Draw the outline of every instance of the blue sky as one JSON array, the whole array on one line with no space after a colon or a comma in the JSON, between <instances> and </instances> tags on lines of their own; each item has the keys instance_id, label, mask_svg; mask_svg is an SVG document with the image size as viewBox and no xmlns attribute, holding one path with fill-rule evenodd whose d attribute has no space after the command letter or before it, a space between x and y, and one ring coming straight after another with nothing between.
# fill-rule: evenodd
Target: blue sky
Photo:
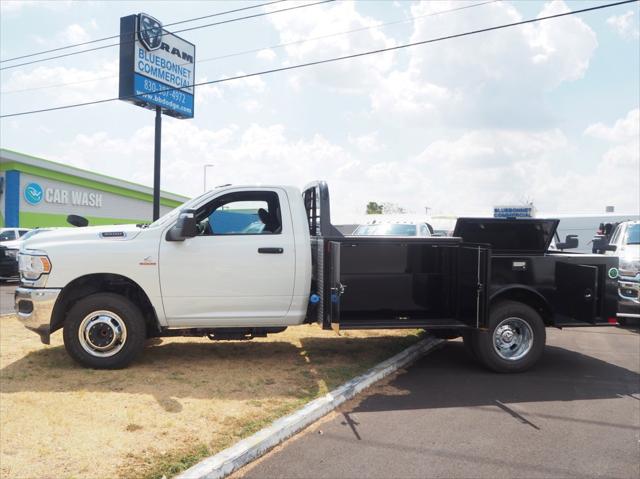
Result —
<instances>
[{"instance_id":1,"label":"blue sky","mask_svg":"<svg viewBox=\"0 0 640 479\"><path fill-rule=\"evenodd\" d=\"M612 203L619 211L632 212L640 210L638 139L639 70L638 3L345 62L196 88L196 118L188 120L165 119L163 130L163 189L191 196L202 192L202 164L215 164L208 174L212 184L282 183L300 186L314 179L327 179L333 192L333 212L338 221L347 221L361 213L368 201L393 202L419 214L427 205L440 214L483 214L496 204L516 204L533 199L539 210L551 213L598 213ZM533 0L492 3L450 13L434 14L471 3L460 1L409 2L401 1L336 2L185 33L184 37L197 45L197 80L203 81L400 44L600 4L592 1L544 2ZM153 112L118 101L102 105L7 119L0 121L1 146L151 185L153 150ZM119 33L119 17L142 10L167 23L253 4L249 2L3 2L0 20L0 52L2 59ZM117 96L118 48L108 49L1 71L1 114ZM267 47L405 19L403 23L271 49ZM255 49L263 51L205 62L209 58ZM296 4L286 2L264 8L275 10ZM262 8L219 19L266 11ZM212 19L184 25L193 26L216 20Z\"/></svg>"}]
</instances>

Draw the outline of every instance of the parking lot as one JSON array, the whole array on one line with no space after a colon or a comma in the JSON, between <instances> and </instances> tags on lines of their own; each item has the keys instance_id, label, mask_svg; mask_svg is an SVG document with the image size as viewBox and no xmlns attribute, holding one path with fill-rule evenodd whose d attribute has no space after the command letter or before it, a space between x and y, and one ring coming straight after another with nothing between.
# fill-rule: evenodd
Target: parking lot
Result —
<instances>
[{"instance_id":1,"label":"parking lot","mask_svg":"<svg viewBox=\"0 0 640 479\"><path fill-rule=\"evenodd\" d=\"M393 477L596 477L627 478L640 477L639 445L640 421L640 337L637 329L601 328L548 330L548 346L540 363L529 372L515 375L501 375L486 371L469 358L460 341L453 341L427 356L403 373L373 388L370 392L288 442L258 462L236 475L247 478L360 477L382 478Z\"/></svg>"},{"instance_id":2,"label":"parking lot","mask_svg":"<svg viewBox=\"0 0 640 479\"><path fill-rule=\"evenodd\" d=\"M408 369L379 384L235 475L241 477L639 477L638 455L640 427L640 331L636 325L630 328L582 328L548 331L548 344L542 360L534 369L524 374L502 375L489 372L471 360L459 340L450 341ZM329 332L299 328L270 339L251 342L212 343L207 340L179 338L148 346L141 360L125 371L96 371L80 368L65 355L59 334L54 335L52 347L45 347L10 315L2 318L1 402L0 411L3 427L0 450L3 476L38 477L50 473L86 478L103 472L116 477L159 477L176 472L248 435L411 342L411 336L400 340L401 333L368 333L340 338ZM13 285L0 287L1 314L12 313ZM97 444L108 444L110 463L101 465L93 460Z\"/></svg>"}]
</instances>

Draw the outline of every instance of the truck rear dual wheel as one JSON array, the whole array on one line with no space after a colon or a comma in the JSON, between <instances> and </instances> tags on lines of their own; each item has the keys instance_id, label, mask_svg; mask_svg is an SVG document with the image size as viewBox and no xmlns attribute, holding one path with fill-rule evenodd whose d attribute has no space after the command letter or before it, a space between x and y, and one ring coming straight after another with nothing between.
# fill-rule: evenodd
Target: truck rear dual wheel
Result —
<instances>
[{"instance_id":1,"label":"truck rear dual wheel","mask_svg":"<svg viewBox=\"0 0 640 479\"><path fill-rule=\"evenodd\" d=\"M500 373L521 372L530 368L538 361L543 352L546 340L546 334L544 322L538 313L531 307L523 303L512 301L502 301L493 306L490 314L489 327L487 331L474 331L469 339L471 343L470 348L474 354L486 367Z\"/></svg>"},{"instance_id":2,"label":"truck rear dual wheel","mask_svg":"<svg viewBox=\"0 0 640 479\"><path fill-rule=\"evenodd\" d=\"M143 316L138 308L126 297L112 293L98 293L86 297L75 303L69 312L64 324L63 335L65 347L70 356L79 363L90 368L101 369L118 369L123 368L130 364L143 349L146 336L146 328Z\"/></svg>"}]
</instances>

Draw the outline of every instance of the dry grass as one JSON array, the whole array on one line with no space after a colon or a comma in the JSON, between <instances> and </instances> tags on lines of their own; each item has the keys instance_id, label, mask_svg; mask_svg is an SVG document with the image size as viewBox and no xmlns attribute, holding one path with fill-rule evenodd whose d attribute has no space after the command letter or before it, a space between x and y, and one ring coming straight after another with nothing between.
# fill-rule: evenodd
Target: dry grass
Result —
<instances>
[{"instance_id":1,"label":"dry grass","mask_svg":"<svg viewBox=\"0 0 640 479\"><path fill-rule=\"evenodd\" d=\"M175 473L253 433L272 421L331 389L416 341L417 331L382 331L352 332L338 336L314 326L293 327L281 334L248 342L212 342L206 339L172 338L146 348L140 359L127 369L119 371L98 371L80 368L65 354L60 332L55 334L49 347L42 345L36 335L26 330L12 317L2 317L0 323L0 476L21 478L64 477L74 478L137 477L157 478Z\"/></svg>"}]
</instances>

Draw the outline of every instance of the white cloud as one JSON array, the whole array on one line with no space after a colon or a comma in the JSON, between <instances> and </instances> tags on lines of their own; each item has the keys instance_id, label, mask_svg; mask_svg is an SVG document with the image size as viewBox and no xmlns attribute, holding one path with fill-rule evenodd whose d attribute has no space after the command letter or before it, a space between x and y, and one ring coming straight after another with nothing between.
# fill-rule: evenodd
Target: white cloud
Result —
<instances>
[{"instance_id":1,"label":"white cloud","mask_svg":"<svg viewBox=\"0 0 640 479\"><path fill-rule=\"evenodd\" d=\"M5 13L17 13L22 11L23 9L32 7L45 8L52 10L61 10L70 7L73 1L69 0L54 0L50 1L26 0L2 0L0 3L0 12Z\"/></svg>"},{"instance_id":2,"label":"white cloud","mask_svg":"<svg viewBox=\"0 0 640 479\"><path fill-rule=\"evenodd\" d=\"M45 37L37 35L34 35L34 39L38 44L49 47L62 46L66 46L70 44L83 43L91 40L91 35L87 29L81 25L75 23L69 25L64 29L51 37ZM89 27L93 30L97 30L97 23L93 18L89 23ZM84 48L89 48L92 46L88 46Z\"/></svg>"},{"instance_id":3,"label":"white cloud","mask_svg":"<svg viewBox=\"0 0 640 479\"><path fill-rule=\"evenodd\" d=\"M597 43L595 34L583 20L573 17L507 29L410 48L407 52L410 62L406 69L396 70L385 76L371 92L372 110L386 116L388 110L415 120L417 118L430 122L473 127L510 128L549 125L549 116L543 100L544 94L565 82L577 80L585 74ZM456 1L442 2L420 2L412 6L411 14L422 18L415 20L411 41L415 42L522 20L522 16L514 6L504 2L489 4L479 9L459 11L448 17L446 23L442 18L426 15L462 5ZM544 16L569 10L564 2L557 0L544 5L538 16Z\"/></svg>"},{"instance_id":4,"label":"white cloud","mask_svg":"<svg viewBox=\"0 0 640 479\"><path fill-rule=\"evenodd\" d=\"M634 19L635 12L632 9L623 14L611 16L605 22L616 31L621 37L631 39L636 39L640 38L640 30L638 26L638 21Z\"/></svg>"},{"instance_id":5,"label":"white cloud","mask_svg":"<svg viewBox=\"0 0 640 479\"><path fill-rule=\"evenodd\" d=\"M249 77L235 80L227 82L222 82L219 86L223 86L233 89L243 89L248 90L255 93L261 93L265 91L266 85L263 79L259 76L251 76ZM239 77L245 75L245 72L241 71L237 71L234 75L227 75L220 77L222 78Z\"/></svg>"},{"instance_id":6,"label":"white cloud","mask_svg":"<svg viewBox=\"0 0 640 479\"><path fill-rule=\"evenodd\" d=\"M375 153L381 151L384 147L380 141L378 132L374 132L368 134L357 136L348 135L348 139L349 143L355 146L357 150L363 153Z\"/></svg>"},{"instance_id":7,"label":"white cloud","mask_svg":"<svg viewBox=\"0 0 640 479\"><path fill-rule=\"evenodd\" d=\"M264 49L259 51L256 55L257 58L261 60L270 61L275 60L276 56L275 52L271 49Z\"/></svg>"},{"instance_id":8,"label":"white cloud","mask_svg":"<svg viewBox=\"0 0 640 479\"><path fill-rule=\"evenodd\" d=\"M6 93L5 101L10 100L23 101L33 96L35 92L26 90L36 89L41 105L43 96L57 104L81 102L117 96L118 88L118 61L107 61L92 69L70 68L59 66L39 66L30 71L14 70L2 84L2 91ZM66 85L52 88L45 88L53 85Z\"/></svg>"},{"instance_id":9,"label":"white cloud","mask_svg":"<svg viewBox=\"0 0 640 479\"><path fill-rule=\"evenodd\" d=\"M636 109L630 110L624 118L619 119L610 127L600 122L590 125L585 130L583 134L596 138L614 142L618 142L638 136L640 131L640 109Z\"/></svg>"},{"instance_id":10,"label":"white cloud","mask_svg":"<svg viewBox=\"0 0 640 479\"><path fill-rule=\"evenodd\" d=\"M21 103L32 98L35 93L41 106L43 97L53 104L59 104L81 102L117 96L118 86L118 61L107 61L92 69L71 68L60 66L39 66L26 72L20 69L12 71L3 83L2 91L7 92L4 101L13 100ZM57 86L50 88L42 88L53 85ZM27 91L31 89L36 89L36 91Z\"/></svg>"},{"instance_id":11,"label":"white cloud","mask_svg":"<svg viewBox=\"0 0 640 479\"><path fill-rule=\"evenodd\" d=\"M312 15L302 15L295 11L271 16L269 19L278 32L282 43L298 42L309 38L324 37L316 40L290 45L284 48L287 55L286 65L338 57L374 49L385 48L395 45L395 41L379 30L373 29L346 35L330 36L332 34L376 25L380 23L374 19L360 14L356 9L356 3L352 1L342 1L315 7ZM328 87L344 91L358 91L376 82L378 78L391 68L394 57L394 53L387 53L324 65L298 72L292 76L298 85L301 81L313 81Z\"/></svg>"}]
</instances>

